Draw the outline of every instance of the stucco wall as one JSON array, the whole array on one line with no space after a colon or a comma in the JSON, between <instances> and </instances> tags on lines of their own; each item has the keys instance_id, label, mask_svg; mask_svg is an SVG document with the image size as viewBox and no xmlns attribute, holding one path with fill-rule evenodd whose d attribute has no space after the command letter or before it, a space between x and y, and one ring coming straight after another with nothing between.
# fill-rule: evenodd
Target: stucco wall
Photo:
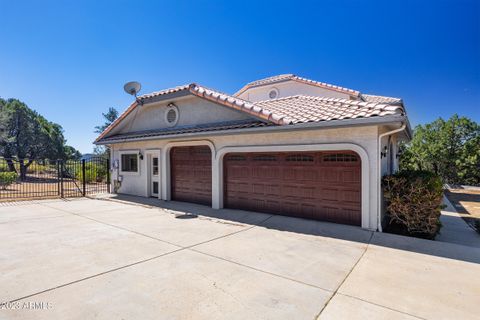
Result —
<instances>
[{"instance_id":1,"label":"stucco wall","mask_svg":"<svg viewBox=\"0 0 480 320\"><path fill-rule=\"evenodd\" d=\"M349 95L340 92L298 82L289 80L291 81L287 81L259 87L254 87L249 89L240 95L241 98L251 101L258 101L269 100L269 92L274 88L278 89L279 94L277 98L286 97L301 94L311 96L316 96L338 98L342 98L349 99Z\"/></svg>"},{"instance_id":2,"label":"stucco wall","mask_svg":"<svg viewBox=\"0 0 480 320\"><path fill-rule=\"evenodd\" d=\"M362 224L365 228L376 229L377 221L377 184L378 178L377 165L378 157L377 146L378 128L374 126L335 129L291 131L229 135L203 137L196 139L201 144L207 141L213 148L213 164L219 166L216 156L223 148L232 147L257 146L277 146L308 145L314 146L340 144L350 144L363 149L365 154L368 158L365 175L367 173L369 184L362 191L362 203L364 198L368 205L368 221ZM169 186L169 169L167 165L168 155L164 152L174 143L190 144L193 139L167 139L163 140L154 140L111 145L113 151L112 160L119 160L120 150L138 150L143 154L150 149L161 149L161 174L162 185L159 198L169 200L169 194ZM140 163L140 175L123 175L123 181L119 192L143 196L148 196L147 162L145 157ZM221 191L221 186L214 185L213 194ZM118 170L114 170L111 177L114 181L118 176ZM219 203L219 199L212 199L214 204Z\"/></svg>"},{"instance_id":3,"label":"stucco wall","mask_svg":"<svg viewBox=\"0 0 480 320\"><path fill-rule=\"evenodd\" d=\"M165 115L168 103L173 103L178 107L179 117L176 126L192 125L206 123L213 123L225 121L234 121L238 120L251 119L249 115L209 101L190 96L169 101L146 104L139 107L131 113L123 123L113 130L111 134L123 133L137 131L159 129L169 127L165 119Z\"/></svg>"}]
</instances>

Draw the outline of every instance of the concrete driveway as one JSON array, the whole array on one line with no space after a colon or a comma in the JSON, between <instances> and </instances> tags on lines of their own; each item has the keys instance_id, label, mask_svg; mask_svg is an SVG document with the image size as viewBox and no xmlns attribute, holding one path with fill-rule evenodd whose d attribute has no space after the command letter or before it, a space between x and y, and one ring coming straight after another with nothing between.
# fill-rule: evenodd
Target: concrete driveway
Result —
<instances>
[{"instance_id":1,"label":"concrete driveway","mask_svg":"<svg viewBox=\"0 0 480 320\"><path fill-rule=\"evenodd\" d=\"M480 312L480 248L370 232L354 227L234 210L214 210L201 206L173 202L167 203L131 197L128 203L89 199L44 201L11 205L0 205L0 301L6 302L0 307L0 319L296 319L478 319ZM158 206L145 206L150 201Z\"/></svg>"}]
</instances>

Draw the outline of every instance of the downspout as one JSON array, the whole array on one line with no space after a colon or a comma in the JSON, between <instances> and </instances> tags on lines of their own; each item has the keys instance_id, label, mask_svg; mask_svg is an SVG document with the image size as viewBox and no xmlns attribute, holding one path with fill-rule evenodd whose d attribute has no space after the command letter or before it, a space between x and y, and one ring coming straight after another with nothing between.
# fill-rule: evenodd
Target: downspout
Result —
<instances>
[{"instance_id":1,"label":"downspout","mask_svg":"<svg viewBox=\"0 0 480 320\"><path fill-rule=\"evenodd\" d=\"M381 199L382 201L381 192L381 166L381 141L383 137L392 135L393 134L403 131L406 127L407 123L403 122L402 126L400 128L380 134L378 138L378 166L377 164L378 169L377 192L378 197L377 204L377 231L382 232L381 213Z\"/></svg>"}]
</instances>

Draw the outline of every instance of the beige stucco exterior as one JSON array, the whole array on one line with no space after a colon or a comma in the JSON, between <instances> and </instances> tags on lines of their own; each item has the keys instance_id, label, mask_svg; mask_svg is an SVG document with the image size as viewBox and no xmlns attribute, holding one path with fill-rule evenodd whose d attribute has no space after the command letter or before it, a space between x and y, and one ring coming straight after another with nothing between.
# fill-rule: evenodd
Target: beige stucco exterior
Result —
<instances>
[{"instance_id":1,"label":"beige stucco exterior","mask_svg":"<svg viewBox=\"0 0 480 320\"><path fill-rule=\"evenodd\" d=\"M167 201L171 199L170 190L170 149L175 146L208 145L212 152L212 208L223 208L223 156L230 152L258 152L345 150L355 151L360 157L362 162L361 204L362 228L380 231L383 214L380 177L398 169L397 146L399 138L404 136L404 132L388 133L406 124L399 121L394 123L384 124L367 123L360 125L354 122L349 126L322 127L315 124L297 125L285 127L273 126L251 129L227 130L210 133L206 132L187 135L173 135L139 138L135 141L110 143L112 170L111 178L116 192L147 197L152 196L151 183L150 160L153 155L159 158L159 176L154 178L159 182L158 198ZM167 96L158 101L139 106L109 132L108 136L166 128L171 127L165 117L169 107L173 103L178 112L178 120L173 126L179 128L202 124L207 124L254 119L251 115L205 99L190 95L173 97ZM291 81L286 81L257 87L250 88L242 93L240 97L252 101L269 100L268 94L273 87L278 90L278 98L297 94L350 99L346 93ZM121 172L120 164L122 153L137 154L139 163L138 172ZM380 156L387 147L387 156Z\"/></svg>"},{"instance_id":2,"label":"beige stucco exterior","mask_svg":"<svg viewBox=\"0 0 480 320\"><path fill-rule=\"evenodd\" d=\"M327 89L312 85L308 85L291 80L257 87L253 87L248 89L239 95L239 97L253 102L260 101L269 100L269 92L273 89L278 90L278 96L275 98L282 98L300 94L310 96L314 96L334 98L340 98L349 99L350 95L342 92Z\"/></svg>"},{"instance_id":3,"label":"beige stucco exterior","mask_svg":"<svg viewBox=\"0 0 480 320\"><path fill-rule=\"evenodd\" d=\"M321 130L317 129L276 132L264 132L230 135L230 134L206 136L196 139L177 139L173 138L144 141L138 141L111 145L111 157L113 161L119 160L121 153L134 151L144 155L150 152L157 152L160 156L160 186L159 199L170 200L170 181L169 152L171 147L181 145L209 145L212 151L212 203L214 208L223 208L222 158L227 152L240 151L306 151L329 150L351 150L356 152L360 155L362 162L362 227L373 230L377 229L378 219L377 220L378 184L379 179L377 168L379 155L378 144L379 126L373 126L357 127L328 129ZM118 176L122 175L122 182L117 192L149 197L149 182L147 157L139 161L139 174L120 173L119 168L112 170L112 180L118 180ZM382 173L386 173L387 167L387 160L382 158Z\"/></svg>"},{"instance_id":4,"label":"beige stucco exterior","mask_svg":"<svg viewBox=\"0 0 480 320\"><path fill-rule=\"evenodd\" d=\"M148 104L143 105L134 111L117 127L112 130L111 134L124 133L138 131L166 128L169 126L165 118L165 111L172 102L178 108L179 114L178 121L176 127L225 121L230 121L250 119L252 117L236 110L231 109L212 102L191 96L185 97Z\"/></svg>"}]
</instances>

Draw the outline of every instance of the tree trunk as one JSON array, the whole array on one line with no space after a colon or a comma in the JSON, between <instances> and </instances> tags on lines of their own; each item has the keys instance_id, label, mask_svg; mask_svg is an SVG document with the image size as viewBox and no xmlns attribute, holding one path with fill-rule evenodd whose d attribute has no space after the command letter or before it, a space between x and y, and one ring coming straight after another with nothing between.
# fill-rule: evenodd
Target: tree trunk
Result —
<instances>
[{"instance_id":1,"label":"tree trunk","mask_svg":"<svg viewBox=\"0 0 480 320\"><path fill-rule=\"evenodd\" d=\"M7 166L8 164L9 171L17 173L17 171L14 164L13 160L9 158L7 158L6 160Z\"/></svg>"},{"instance_id":2,"label":"tree trunk","mask_svg":"<svg viewBox=\"0 0 480 320\"><path fill-rule=\"evenodd\" d=\"M24 163L24 159L19 159L20 176L20 180L23 181L27 180L26 179L27 174L26 176L27 171L26 173L26 168Z\"/></svg>"},{"instance_id":3,"label":"tree trunk","mask_svg":"<svg viewBox=\"0 0 480 320\"><path fill-rule=\"evenodd\" d=\"M21 181L25 181L27 178L27 170L29 166L33 163L33 160L29 159L27 163L24 162L24 159L19 159L20 169L20 177Z\"/></svg>"}]
</instances>

